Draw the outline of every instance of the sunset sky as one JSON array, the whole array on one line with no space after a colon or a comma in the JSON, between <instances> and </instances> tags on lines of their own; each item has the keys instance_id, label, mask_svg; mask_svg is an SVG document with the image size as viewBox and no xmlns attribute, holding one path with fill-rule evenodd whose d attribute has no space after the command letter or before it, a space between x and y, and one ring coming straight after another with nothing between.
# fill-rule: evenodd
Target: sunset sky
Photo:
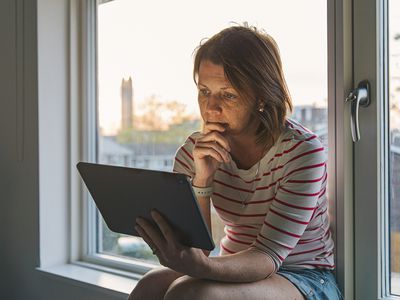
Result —
<instances>
[{"instance_id":1,"label":"sunset sky","mask_svg":"<svg viewBox=\"0 0 400 300\"><path fill-rule=\"evenodd\" d=\"M208 0L197 2L173 0L169 1L142 1L139 6L136 1L126 0L115 0L99 6L98 34L99 84L99 112L100 124L105 134L114 134L120 125L121 110L120 97L120 87L122 78L131 76L133 80L136 113L140 110L141 102L152 95L163 101L179 100L187 104L188 111L198 114L195 86L192 79L192 52L202 39L210 36L234 22L239 23L246 21L251 25L265 29L277 42L280 48L286 77L295 105L316 103L323 106L327 96L327 46L326 1L316 0L298 1L292 0L276 1L256 0L242 1L214 1Z\"/></svg>"}]
</instances>

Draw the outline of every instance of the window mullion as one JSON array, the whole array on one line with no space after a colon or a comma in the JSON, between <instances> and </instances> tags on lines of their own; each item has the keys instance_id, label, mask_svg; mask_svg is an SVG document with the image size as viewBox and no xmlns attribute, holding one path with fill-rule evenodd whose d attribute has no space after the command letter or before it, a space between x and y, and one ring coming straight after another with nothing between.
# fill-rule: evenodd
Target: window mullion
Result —
<instances>
[{"instance_id":1,"label":"window mullion","mask_svg":"<svg viewBox=\"0 0 400 300\"><path fill-rule=\"evenodd\" d=\"M88 0L83 2L85 7L82 11L84 14L84 24L82 33L83 57L84 74L83 79L83 91L84 99L83 104L82 141L83 155L82 160L92 162L97 162L97 130L98 126L97 113L97 0ZM97 248L96 225L98 222L97 210L86 189L83 190L83 216L87 223L83 222L86 234L84 234L82 244L84 247L84 253L87 254L97 253Z\"/></svg>"}]
</instances>

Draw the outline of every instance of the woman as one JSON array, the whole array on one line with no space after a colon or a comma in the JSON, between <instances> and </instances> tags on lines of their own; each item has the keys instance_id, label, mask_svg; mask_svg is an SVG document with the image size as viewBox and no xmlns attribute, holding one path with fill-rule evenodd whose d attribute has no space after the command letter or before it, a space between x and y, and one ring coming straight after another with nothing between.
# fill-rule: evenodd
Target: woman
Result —
<instances>
[{"instance_id":1,"label":"woman","mask_svg":"<svg viewBox=\"0 0 400 300\"><path fill-rule=\"evenodd\" d=\"M334 268L333 242L329 228L326 191L327 173L325 152L317 136L299 124L287 118L287 113L292 107L289 93L284 79L281 62L277 46L273 39L266 34L248 26L234 26L223 30L197 48L194 65L194 79L198 89L198 101L204 125L202 132L192 134L177 152L173 171L186 174L192 178L192 184L204 217L210 229L210 201L225 224L225 236L221 242L221 256L209 257L202 250L185 247L177 242L168 224L156 211L151 215L159 228L154 227L143 219L137 219L136 229L153 250L164 267L149 272L140 280L130 296L131 299L341 299L332 272Z\"/></svg>"}]
</instances>

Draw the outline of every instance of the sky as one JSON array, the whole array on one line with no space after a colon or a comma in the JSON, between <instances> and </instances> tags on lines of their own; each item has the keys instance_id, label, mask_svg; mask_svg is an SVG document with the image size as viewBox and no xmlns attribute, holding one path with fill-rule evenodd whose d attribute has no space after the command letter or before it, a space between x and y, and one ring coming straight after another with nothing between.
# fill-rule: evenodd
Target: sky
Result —
<instances>
[{"instance_id":1,"label":"sky","mask_svg":"<svg viewBox=\"0 0 400 300\"><path fill-rule=\"evenodd\" d=\"M327 90L327 36L326 1L316 0L299 1L293 0L248 0L244 2L236 0L218 0L189 1L175 0L163 1L149 0L140 2L129 0L116 0L98 6L98 72L99 94L99 118L104 134L114 134L120 126L121 108L120 89L122 78L133 78L135 110L140 113L141 102L153 95L162 101L171 101L176 100L186 103L188 111L198 115L196 89L192 77L193 51L202 39L211 36L234 22L239 23L247 22L266 31L276 40L280 49L286 79L295 105L311 104L315 103L320 106L326 106Z\"/></svg>"}]
</instances>

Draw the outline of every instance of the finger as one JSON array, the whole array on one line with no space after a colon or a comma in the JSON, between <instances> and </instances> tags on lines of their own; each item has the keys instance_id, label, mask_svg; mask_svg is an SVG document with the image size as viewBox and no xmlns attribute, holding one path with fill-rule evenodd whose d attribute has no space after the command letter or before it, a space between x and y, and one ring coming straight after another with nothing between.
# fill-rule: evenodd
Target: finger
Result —
<instances>
[{"instance_id":1,"label":"finger","mask_svg":"<svg viewBox=\"0 0 400 300\"><path fill-rule=\"evenodd\" d=\"M194 151L198 149L199 150L210 148L217 152L224 162L228 163L229 162L231 157L228 151L222 147L217 143L213 142L207 142L205 143L201 142L197 142Z\"/></svg>"},{"instance_id":2,"label":"finger","mask_svg":"<svg viewBox=\"0 0 400 300\"><path fill-rule=\"evenodd\" d=\"M231 150L228 140L218 132L214 131L211 132L200 137L195 141L198 142L217 142L220 146L224 148L228 151L232 151Z\"/></svg>"},{"instance_id":3,"label":"finger","mask_svg":"<svg viewBox=\"0 0 400 300\"><path fill-rule=\"evenodd\" d=\"M165 240L162 235L162 234L158 228L145 219L140 217L136 219L137 226L138 224L144 232L151 241L153 242L157 249L159 249L163 248L165 244Z\"/></svg>"},{"instance_id":4,"label":"finger","mask_svg":"<svg viewBox=\"0 0 400 300\"><path fill-rule=\"evenodd\" d=\"M203 133L207 134L208 133L212 131L217 131L222 133L223 132L226 130L227 124L223 123L213 122L205 122L204 125L203 129Z\"/></svg>"},{"instance_id":5,"label":"finger","mask_svg":"<svg viewBox=\"0 0 400 300\"><path fill-rule=\"evenodd\" d=\"M158 250L156 245L155 244L143 229L140 225L137 225L134 227L137 232L138 232L141 237L148 245L152 250L154 254Z\"/></svg>"},{"instance_id":6,"label":"finger","mask_svg":"<svg viewBox=\"0 0 400 300\"><path fill-rule=\"evenodd\" d=\"M154 210L151 213L151 215L158 226L168 244L174 245L177 244L177 239L172 229L172 228L164 216L161 215L158 211Z\"/></svg>"},{"instance_id":7,"label":"finger","mask_svg":"<svg viewBox=\"0 0 400 300\"><path fill-rule=\"evenodd\" d=\"M204 158L208 156L216 160L217 162L222 163L224 162L224 159L222 155L214 149L209 147L204 147L196 146L193 151L193 155L198 158Z\"/></svg>"}]
</instances>

